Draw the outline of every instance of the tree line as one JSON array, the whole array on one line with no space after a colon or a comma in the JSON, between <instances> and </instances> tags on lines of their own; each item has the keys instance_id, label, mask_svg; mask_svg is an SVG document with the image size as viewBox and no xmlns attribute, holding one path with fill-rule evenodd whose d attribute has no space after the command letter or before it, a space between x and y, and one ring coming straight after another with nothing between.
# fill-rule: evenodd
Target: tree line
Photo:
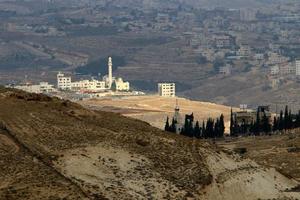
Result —
<instances>
[{"instance_id":1,"label":"tree line","mask_svg":"<svg viewBox=\"0 0 300 200\"><path fill-rule=\"evenodd\" d=\"M190 115L185 115L185 121L182 127L178 127L178 123L173 117L172 122L169 121L169 117L168 116L165 125L165 131L174 133L179 132L180 134L188 137L201 139L202 138L216 138L223 137L224 135L225 129L224 116L223 114L215 120L211 118L207 119L207 120L202 122L202 126L198 120L194 125L194 117L193 113Z\"/></svg>"},{"instance_id":2,"label":"tree line","mask_svg":"<svg viewBox=\"0 0 300 200\"><path fill-rule=\"evenodd\" d=\"M243 135L248 134L253 135L270 134L274 132L293 129L298 128L300 128L300 111L296 114L292 114L291 110L286 106L284 111L282 110L280 111L280 115L278 116L274 116L273 121L272 123L271 120L268 116L267 117L265 112L262 112L262 117L257 109L256 116L256 120L251 122L252 123L238 123L235 118L234 120L232 109L231 111L230 128L230 135L233 136Z\"/></svg>"},{"instance_id":3,"label":"tree line","mask_svg":"<svg viewBox=\"0 0 300 200\"><path fill-rule=\"evenodd\" d=\"M291 110L286 106L284 111L281 109L279 116L274 116L273 121L267 116L265 112L259 112L259 110L256 111L256 119L247 124L245 121L239 122L238 123L235 117L231 108L230 129L230 136L249 135L255 135L270 134L279 131L288 130L298 128L300 128L300 111L296 114L292 114ZM222 114L216 119L209 118L205 121L202 121L201 125L199 121L194 122L194 117L193 113L190 115L185 115L184 124L180 124L173 118L171 122L168 116L165 125L164 130L168 132L174 133L178 133L185 136L193 138L203 139L212 138L220 138L224 137L225 127L224 119L224 115Z\"/></svg>"}]
</instances>

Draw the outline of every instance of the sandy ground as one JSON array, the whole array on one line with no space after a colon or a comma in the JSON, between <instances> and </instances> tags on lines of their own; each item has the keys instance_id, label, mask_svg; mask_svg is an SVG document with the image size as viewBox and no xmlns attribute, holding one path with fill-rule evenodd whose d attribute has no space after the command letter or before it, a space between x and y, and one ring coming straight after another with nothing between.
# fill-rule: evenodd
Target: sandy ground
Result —
<instances>
[{"instance_id":1,"label":"sandy ground","mask_svg":"<svg viewBox=\"0 0 300 200\"><path fill-rule=\"evenodd\" d=\"M81 148L66 152L59 160L56 165L66 175L75 179L80 183L84 184L87 190L97 190L104 191L102 195L110 199L187 199L187 192L177 187L171 182L163 178L159 172L154 172L151 168L151 161L144 156L120 149L114 148L99 144L95 147ZM249 159L242 159L238 155L221 152L217 153L202 148L198 154L205 154L207 164L213 177L213 182L205 188L199 188L199 195L189 199L222 200L241 200L274 199L282 199L289 200L300 198L300 192L287 192L298 186L299 183L282 175L273 168L266 168L259 165ZM156 191L155 193L150 191Z\"/></svg>"},{"instance_id":2,"label":"sandy ground","mask_svg":"<svg viewBox=\"0 0 300 200\"><path fill-rule=\"evenodd\" d=\"M262 199L291 200L300 199L300 193L295 190L299 183L276 172L273 167L265 168L248 159L242 159L231 151L217 146L208 140L193 139L174 134L170 134L150 126L146 123L113 113L87 110L74 103L45 96L4 90L0 91L0 124L4 132L1 134L0 151L0 199L82 199L86 198L91 199L167 199L242 200L255 200ZM298 140L289 140L294 144ZM262 142L262 147L269 144Z\"/></svg>"},{"instance_id":3,"label":"sandy ground","mask_svg":"<svg viewBox=\"0 0 300 200\"><path fill-rule=\"evenodd\" d=\"M241 159L236 155L228 155L222 152L218 154L214 154L207 152L207 161L210 171L214 178L212 184L207 187L204 194L200 199L215 200L238 200L245 199L243 200L270 199L296 199L300 198L300 192L286 192L290 190L298 186L298 182L292 179L287 178L278 172L273 168L266 168L259 165L249 159Z\"/></svg>"},{"instance_id":4,"label":"sandy ground","mask_svg":"<svg viewBox=\"0 0 300 200\"><path fill-rule=\"evenodd\" d=\"M183 199L186 193L184 190L177 188L175 184L163 178L159 173L152 170L151 161L144 156L121 149L111 147L100 144L94 147L82 148L69 151L57 162L57 166L63 171L65 175L75 178L79 184L83 183L85 188L96 193L98 190L103 191L102 195L110 199L179 199Z\"/></svg>"},{"instance_id":5,"label":"sandy ground","mask_svg":"<svg viewBox=\"0 0 300 200\"><path fill-rule=\"evenodd\" d=\"M280 172L284 174L289 177L292 177L300 182L300 151L289 151L289 149L300 149L300 129L298 130L292 130L287 132L287 133L270 136L250 137L244 137L232 139L228 139L225 141L218 141L217 144L229 150L233 150L236 148L246 148L247 150L244 156L253 160L257 162L258 164L275 168Z\"/></svg>"},{"instance_id":6,"label":"sandy ground","mask_svg":"<svg viewBox=\"0 0 300 200\"><path fill-rule=\"evenodd\" d=\"M116 98L98 99L94 99L79 101L80 104L93 109L97 109L107 111L117 112L127 116L141 120L150 123L151 125L162 129L168 115L171 119L174 113L174 109L176 105L176 99L177 99L183 121L184 121L184 115L194 113L195 119L201 122L209 117L216 118L223 114L224 114L225 118L226 128L226 132L229 132L230 107L225 106L206 102L194 101L183 98L171 98L155 96L143 96L139 97L130 97Z\"/></svg>"}]
</instances>

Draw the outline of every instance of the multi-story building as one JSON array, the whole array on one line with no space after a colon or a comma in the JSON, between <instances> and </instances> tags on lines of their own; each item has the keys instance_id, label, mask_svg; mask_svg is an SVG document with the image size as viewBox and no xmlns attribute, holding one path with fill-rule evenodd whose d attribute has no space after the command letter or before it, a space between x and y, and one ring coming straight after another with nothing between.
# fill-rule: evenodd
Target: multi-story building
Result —
<instances>
[{"instance_id":1,"label":"multi-story building","mask_svg":"<svg viewBox=\"0 0 300 200\"><path fill-rule=\"evenodd\" d=\"M298 60L296 60L296 75L299 76L300 76L300 59Z\"/></svg>"},{"instance_id":2,"label":"multi-story building","mask_svg":"<svg viewBox=\"0 0 300 200\"><path fill-rule=\"evenodd\" d=\"M268 60L267 64L272 65L274 65L284 63L289 61L289 58L283 56L277 53L271 52L269 52L268 55Z\"/></svg>"},{"instance_id":3,"label":"multi-story building","mask_svg":"<svg viewBox=\"0 0 300 200\"><path fill-rule=\"evenodd\" d=\"M158 92L159 96L166 97L175 97L176 94L175 83L159 83L158 86Z\"/></svg>"},{"instance_id":4,"label":"multi-story building","mask_svg":"<svg viewBox=\"0 0 300 200\"><path fill-rule=\"evenodd\" d=\"M240 12L240 20L243 21L252 21L256 20L256 15L257 11L253 9L241 9Z\"/></svg>"},{"instance_id":5,"label":"multi-story building","mask_svg":"<svg viewBox=\"0 0 300 200\"><path fill-rule=\"evenodd\" d=\"M114 81L115 83L115 87L117 88L114 88L118 91L128 91L130 90L130 86L129 82L124 82L122 78L118 78Z\"/></svg>"},{"instance_id":6,"label":"multi-story building","mask_svg":"<svg viewBox=\"0 0 300 200\"><path fill-rule=\"evenodd\" d=\"M59 72L57 75L57 88L59 89L66 90L70 90L72 86L71 77L68 77L63 74L64 73Z\"/></svg>"},{"instance_id":7,"label":"multi-story building","mask_svg":"<svg viewBox=\"0 0 300 200\"><path fill-rule=\"evenodd\" d=\"M54 92L56 91L54 87L54 85L52 85L47 82L40 82L39 85L33 85L29 84L25 85L19 85L14 87L14 88L22 90L27 92L34 93L47 93Z\"/></svg>"},{"instance_id":8,"label":"multi-story building","mask_svg":"<svg viewBox=\"0 0 300 200\"><path fill-rule=\"evenodd\" d=\"M219 72L219 74L224 75L231 75L232 70L232 66L228 64L226 66L220 67Z\"/></svg>"},{"instance_id":9,"label":"multi-story building","mask_svg":"<svg viewBox=\"0 0 300 200\"><path fill-rule=\"evenodd\" d=\"M93 80L85 80L74 82L71 83L71 86L72 90L78 90L91 91L95 92L103 90L107 89L106 88L106 83L104 81L100 81L92 79Z\"/></svg>"}]
</instances>

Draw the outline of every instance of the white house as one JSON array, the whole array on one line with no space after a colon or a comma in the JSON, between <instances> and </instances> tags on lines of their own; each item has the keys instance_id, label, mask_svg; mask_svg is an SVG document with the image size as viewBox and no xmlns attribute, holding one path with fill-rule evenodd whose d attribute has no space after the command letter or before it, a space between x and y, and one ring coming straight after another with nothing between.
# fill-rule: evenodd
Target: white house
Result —
<instances>
[{"instance_id":1,"label":"white house","mask_svg":"<svg viewBox=\"0 0 300 200\"><path fill-rule=\"evenodd\" d=\"M71 81L71 77L68 77L63 74L64 73L59 72L57 75L57 88L59 89L66 90L70 90L72 86Z\"/></svg>"},{"instance_id":2,"label":"white house","mask_svg":"<svg viewBox=\"0 0 300 200\"><path fill-rule=\"evenodd\" d=\"M54 92L56 91L54 87L54 85L52 85L47 82L40 82L39 85L19 85L14 87L14 88L22 90L27 92L34 93L47 93Z\"/></svg>"},{"instance_id":3,"label":"white house","mask_svg":"<svg viewBox=\"0 0 300 200\"><path fill-rule=\"evenodd\" d=\"M130 83L128 82L124 82L122 78L118 78L114 81L115 83L116 88L114 88L118 91L129 91L130 89Z\"/></svg>"},{"instance_id":4,"label":"white house","mask_svg":"<svg viewBox=\"0 0 300 200\"><path fill-rule=\"evenodd\" d=\"M101 81L93 79L91 80L83 80L71 83L71 89L76 91L82 90L91 91L95 92L105 90L106 88L106 83L105 81Z\"/></svg>"},{"instance_id":5,"label":"white house","mask_svg":"<svg viewBox=\"0 0 300 200\"><path fill-rule=\"evenodd\" d=\"M158 86L158 92L159 96L166 97L175 97L176 95L176 88L175 83L159 83Z\"/></svg>"}]
</instances>

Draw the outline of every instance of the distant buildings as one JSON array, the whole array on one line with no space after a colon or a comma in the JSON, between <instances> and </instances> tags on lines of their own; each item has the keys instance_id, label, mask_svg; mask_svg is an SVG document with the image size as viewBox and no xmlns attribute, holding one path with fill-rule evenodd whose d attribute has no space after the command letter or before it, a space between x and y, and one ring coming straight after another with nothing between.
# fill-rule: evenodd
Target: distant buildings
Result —
<instances>
[{"instance_id":1,"label":"distant buildings","mask_svg":"<svg viewBox=\"0 0 300 200\"><path fill-rule=\"evenodd\" d=\"M300 76L300 60L296 60L296 75L299 76Z\"/></svg>"},{"instance_id":2,"label":"distant buildings","mask_svg":"<svg viewBox=\"0 0 300 200\"><path fill-rule=\"evenodd\" d=\"M129 82L124 82L122 78L117 78L113 77L112 70L113 62L112 64L112 59L113 58L109 57L108 62L108 74L102 78L104 79L102 80L94 80L96 79L88 80L84 80L73 82L71 81L71 77L66 76L63 74L59 72L57 76L57 85L58 89L65 90L69 90L85 92L99 92L107 90L118 91L128 91L130 90L130 86Z\"/></svg>"},{"instance_id":3,"label":"distant buildings","mask_svg":"<svg viewBox=\"0 0 300 200\"><path fill-rule=\"evenodd\" d=\"M289 61L289 58L283 56L277 53L271 52L269 52L268 55L268 59L267 64L272 65L284 63Z\"/></svg>"},{"instance_id":4,"label":"distant buildings","mask_svg":"<svg viewBox=\"0 0 300 200\"><path fill-rule=\"evenodd\" d=\"M159 83L158 86L158 92L159 96L166 97L175 97L176 95L176 88L175 83Z\"/></svg>"},{"instance_id":5,"label":"distant buildings","mask_svg":"<svg viewBox=\"0 0 300 200\"><path fill-rule=\"evenodd\" d=\"M34 93L47 93L54 92L57 90L54 87L54 85L52 85L47 82L40 82L39 85L29 85L31 84L25 85L19 85L14 87L14 88L22 90L27 92Z\"/></svg>"},{"instance_id":6,"label":"distant buildings","mask_svg":"<svg viewBox=\"0 0 300 200\"><path fill-rule=\"evenodd\" d=\"M219 68L219 74L226 76L232 75L231 74L232 70L232 66L228 64L225 65L227 66L223 66Z\"/></svg>"},{"instance_id":7,"label":"distant buildings","mask_svg":"<svg viewBox=\"0 0 300 200\"><path fill-rule=\"evenodd\" d=\"M70 90L72 86L71 77L68 77L63 74L64 73L59 72L57 75L57 87L58 89L67 90L69 89Z\"/></svg>"},{"instance_id":8,"label":"distant buildings","mask_svg":"<svg viewBox=\"0 0 300 200\"><path fill-rule=\"evenodd\" d=\"M253 9L241 9L240 12L240 20L243 21L252 21L256 20L256 17L257 11Z\"/></svg>"},{"instance_id":9,"label":"distant buildings","mask_svg":"<svg viewBox=\"0 0 300 200\"><path fill-rule=\"evenodd\" d=\"M258 110L252 110L242 109L239 111L233 113L233 121L234 121L240 126L248 126L253 123L257 121L257 117L259 117L259 119L261 119L265 116L267 117L270 122L271 120L272 114L270 111L270 107L268 106L260 106L256 109Z\"/></svg>"}]
</instances>

